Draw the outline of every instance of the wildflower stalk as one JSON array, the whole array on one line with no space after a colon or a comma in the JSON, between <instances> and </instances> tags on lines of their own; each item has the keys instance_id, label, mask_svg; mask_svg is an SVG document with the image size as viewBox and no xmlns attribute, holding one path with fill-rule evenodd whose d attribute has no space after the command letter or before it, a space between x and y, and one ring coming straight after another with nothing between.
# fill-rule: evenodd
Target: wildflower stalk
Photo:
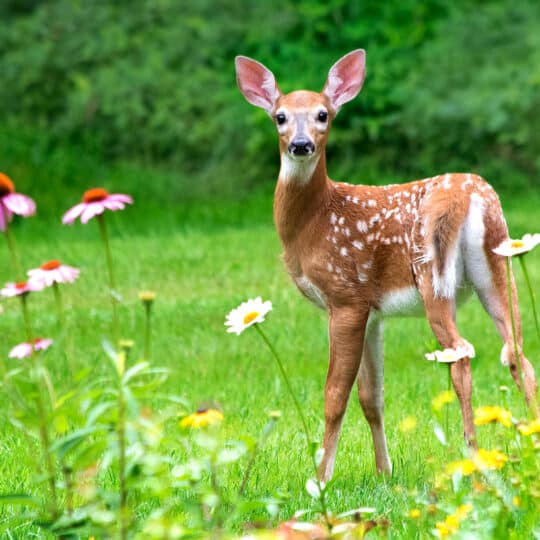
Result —
<instances>
[{"instance_id":1,"label":"wildflower stalk","mask_svg":"<svg viewBox=\"0 0 540 540\"><path fill-rule=\"evenodd\" d=\"M325 489L318 477L318 469L316 461L315 453L311 451L311 437L305 417L291 385L281 360L276 350L271 342L258 324L253 325L265 343L276 361L291 398L294 404L301 422L306 438L306 442L308 447L308 451L311 456L315 473L315 477L319 493L319 501L321 505L321 510L327 526L331 532L332 526L328 513Z\"/></svg>"},{"instance_id":2,"label":"wildflower stalk","mask_svg":"<svg viewBox=\"0 0 540 540\"><path fill-rule=\"evenodd\" d=\"M126 407L123 382L123 375L125 367L126 355L126 351L121 351L118 355L117 365L118 381L117 403L118 411L117 432L119 452L119 490L120 499L119 510L120 540L126 540L128 535L127 512L127 496L126 473L126 442L125 438L126 432L125 419L126 411Z\"/></svg>"},{"instance_id":3,"label":"wildflower stalk","mask_svg":"<svg viewBox=\"0 0 540 540\"><path fill-rule=\"evenodd\" d=\"M67 332L66 329L63 301L59 285L56 281L54 281L52 287L55 299L55 303L57 312L57 323L59 335L61 335L64 331L67 341L65 349L67 368L68 373L72 376L74 372L73 361L73 336L71 332Z\"/></svg>"},{"instance_id":4,"label":"wildflower stalk","mask_svg":"<svg viewBox=\"0 0 540 540\"><path fill-rule=\"evenodd\" d=\"M50 451L50 443L48 421L42 387L39 380L43 378L41 364L35 351L35 347L30 316L27 303L27 294L20 295L22 311L26 329L28 343L31 345L31 357L34 361L31 373L36 389L36 404L39 420L39 433L45 465L47 470L48 482L51 495L50 512L54 520L58 515L58 503L55 479L56 475L55 468Z\"/></svg>"},{"instance_id":5,"label":"wildflower stalk","mask_svg":"<svg viewBox=\"0 0 540 540\"><path fill-rule=\"evenodd\" d=\"M108 272L110 293L112 306L112 312L113 322L112 327L115 346L119 339L119 328L117 308L116 288L113 267L112 257L108 235L107 229L104 217L103 215L96 216L99 226L105 250Z\"/></svg>"},{"instance_id":6,"label":"wildflower stalk","mask_svg":"<svg viewBox=\"0 0 540 540\"><path fill-rule=\"evenodd\" d=\"M538 337L540 341L540 330L538 320L537 312L535 302L534 292L532 288L528 272L525 262L525 258L523 253L523 255L518 256L525 279L528 289L531 300L533 313L534 317L535 326Z\"/></svg>"},{"instance_id":7,"label":"wildflower stalk","mask_svg":"<svg viewBox=\"0 0 540 540\"><path fill-rule=\"evenodd\" d=\"M4 232L14 271L19 280L23 275L22 268L18 255L16 247L14 238L12 237L9 225L7 223L7 215L6 218L6 227ZM4 212L4 211L0 206L0 212Z\"/></svg>"},{"instance_id":8,"label":"wildflower stalk","mask_svg":"<svg viewBox=\"0 0 540 540\"><path fill-rule=\"evenodd\" d=\"M519 351L517 339L516 323L515 319L514 308L513 296L512 291L512 283L510 267L510 261L511 257L506 257L506 272L508 292L510 313L511 324L513 341L515 362L519 381L521 387L523 383L521 371L521 364L519 355Z\"/></svg>"},{"instance_id":9,"label":"wildflower stalk","mask_svg":"<svg viewBox=\"0 0 540 540\"><path fill-rule=\"evenodd\" d=\"M258 324L253 325L271 352L278 366L289 393L301 422L309 446L311 439L309 430L302 410L290 383L289 379L277 352L272 344Z\"/></svg>"}]
</instances>

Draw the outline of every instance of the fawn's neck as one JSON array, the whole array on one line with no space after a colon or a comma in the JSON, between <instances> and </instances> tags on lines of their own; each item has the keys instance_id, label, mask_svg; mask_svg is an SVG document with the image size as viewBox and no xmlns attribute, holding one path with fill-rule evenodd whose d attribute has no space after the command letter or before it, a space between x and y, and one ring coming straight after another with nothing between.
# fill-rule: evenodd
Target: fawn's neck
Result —
<instances>
[{"instance_id":1,"label":"fawn's neck","mask_svg":"<svg viewBox=\"0 0 540 540\"><path fill-rule=\"evenodd\" d=\"M327 205L330 195L331 182L327 176L325 155L323 152L316 163L300 163L292 161L286 154L282 155L280 173L275 192L274 203L274 221L283 245L291 244L304 229Z\"/></svg>"}]
</instances>

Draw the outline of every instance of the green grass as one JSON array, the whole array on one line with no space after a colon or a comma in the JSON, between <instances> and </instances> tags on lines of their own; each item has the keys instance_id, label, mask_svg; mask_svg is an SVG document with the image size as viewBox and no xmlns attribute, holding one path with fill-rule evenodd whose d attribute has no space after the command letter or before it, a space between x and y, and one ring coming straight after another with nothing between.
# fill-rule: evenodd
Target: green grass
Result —
<instances>
[{"instance_id":1,"label":"green grass","mask_svg":"<svg viewBox=\"0 0 540 540\"><path fill-rule=\"evenodd\" d=\"M238 336L226 334L223 323L226 313L246 298L260 295L275 305L263 327L281 354L311 429L321 440L323 429L323 395L328 349L326 315L304 300L290 282L280 261L280 246L271 222L271 196L267 190L241 201L203 202L177 207L165 206L160 212L141 197L133 208L109 216L118 285L124 300L120 309L122 337L136 339L135 355L142 354L143 311L136 294L140 289L156 290L152 363L172 370L165 389L185 396L194 405L216 402L226 414L224 428L229 436L257 435L264 424L269 410L280 409L284 415L258 458L246 493L254 498L284 492L290 495L279 516L284 519L312 504L303 486L311 474L300 426L273 360L253 330ZM388 320L385 332L385 421L394 471L392 478L384 479L375 474L371 438L354 394L351 398L340 440L330 506L337 511L371 505L390 520L389 538L429 538L429 531L414 531L402 524L409 502L407 493L414 488L423 493L447 461L460 458L463 452L461 419L456 401L449 407L450 443L445 449L434 436L431 397L447 387L446 368L426 362L422 356L436 345L425 319ZM34 218L17 223L13 229L25 269L56 257L83 270L77 283L63 287L76 353L76 369L89 368L95 376L111 371L99 340L108 335L110 320L105 265L96 222L64 228L58 220ZM523 401L514 388L508 370L499 365L500 342L493 325L476 300L472 300L459 311L459 327L464 337L475 345L478 357L473 361L474 405L502 403L500 385L510 386L509 405L518 417L525 415ZM31 464L35 450L7 420L8 405L3 399L0 405L0 493L30 490ZM537 195L505 200L507 221L514 236L540 229ZM0 355L6 367L15 362L6 358L10 348L25 338L17 300L3 301L4 313L0 317ZM55 337L55 315L51 290L30 296L30 307L38 336ZM522 299L526 352L540 373L540 349L519 268L516 272ZM65 392L71 383L58 345L45 356L57 387ZM407 415L415 415L420 423L413 435L400 433L397 423ZM0 283L11 279L6 248L0 243ZM529 270L536 290L540 283L539 252L529 256ZM490 448L497 443L494 429L480 429L480 446ZM225 482L231 491L239 483L238 469L233 467ZM76 201L65 200L66 208Z\"/></svg>"}]
</instances>

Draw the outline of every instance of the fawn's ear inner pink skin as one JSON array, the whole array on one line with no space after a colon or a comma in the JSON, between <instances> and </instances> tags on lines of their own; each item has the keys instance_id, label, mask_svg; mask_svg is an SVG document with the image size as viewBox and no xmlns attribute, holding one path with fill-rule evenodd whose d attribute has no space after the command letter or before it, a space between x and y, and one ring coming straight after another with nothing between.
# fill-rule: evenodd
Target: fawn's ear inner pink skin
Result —
<instances>
[{"instance_id":1,"label":"fawn's ear inner pink skin","mask_svg":"<svg viewBox=\"0 0 540 540\"><path fill-rule=\"evenodd\" d=\"M392 471L383 423L383 317L425 314L437 339L444 348L472 347L458 332L455 317L456 306L474 290L493 321L503 341L502 358L520 389L519 371L523 372L523 388L529 407L538 415L536 396L537 385L533 367L521 351L522 337L515 285L512 281L519 354L514 354L509 302L507 294L505 259L491 251L509 237L498 195L481 177L471 173L446 173L401 185L369 186L334 182L327 176L325 150L331 124L341 106L355 97L361 89L365 75L365 51L356 49L332 65L321 93L302 90L283 95L270 71L260 63L245 57L238 57L236 61L238 86L248 102L266 110L275 123L278 132L281 166L274 197L274 219L284 252L284 262L292 279L304 296L329 313L330 357L325 392L325 414L324 457L319 470L320 479L327 481L332 477L340 427L352 386L357 382L359 399L372 433L377 470L388 474ZM451 364L451 377L462 411L465 440L475 449L476 440L471 403L472 383L469 357Z\"/></svg>"}]
</instances>

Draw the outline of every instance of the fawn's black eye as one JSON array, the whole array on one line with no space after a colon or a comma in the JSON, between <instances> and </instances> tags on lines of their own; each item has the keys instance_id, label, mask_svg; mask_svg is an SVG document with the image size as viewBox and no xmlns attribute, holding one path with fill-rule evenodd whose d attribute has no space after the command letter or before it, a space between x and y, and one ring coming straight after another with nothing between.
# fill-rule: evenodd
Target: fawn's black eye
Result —
<instances>
[{"instance_id":1,"label":"fawn's black eye","mask_svg":"<svg viewBox=\"0 0 540 540\"><path fill-rule=\"evenodd\" d=\"M284 113L278 113L276 116L276 120L278 124L279 125L283 125L286 121L286 117Z\"/></svg>"},{"instance_id":2,"label":"fawn's black eye","mask_svg":"<svg viewBox=\"0 0 540 540\"><path fill-rule=\"evenodd\" d=\"M328 118L328 113L325 111L320 111L318 114L318 120L321 122L326 122Z\"/></svg>"}]
</instances>

